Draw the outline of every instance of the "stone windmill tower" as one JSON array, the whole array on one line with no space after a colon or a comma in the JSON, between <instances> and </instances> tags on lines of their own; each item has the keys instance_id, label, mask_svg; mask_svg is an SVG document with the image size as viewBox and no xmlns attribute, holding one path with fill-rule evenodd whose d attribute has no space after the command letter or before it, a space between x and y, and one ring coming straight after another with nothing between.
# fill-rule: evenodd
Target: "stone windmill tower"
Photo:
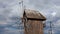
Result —
<instances>
[{"instance_id":1,"label":"stone windmill tower","mask_svg":"<svg viewBox=\"0 0 60 34\"><path fill-rule=\"evenodd\" d=\"M42 14L37 11L33 10L25 9L24 12L23 16L23 20L25 32L25 34L43 34L43 31L44 25L43 21L47 20L46 19Z\"/></svg>"}]
</instances>

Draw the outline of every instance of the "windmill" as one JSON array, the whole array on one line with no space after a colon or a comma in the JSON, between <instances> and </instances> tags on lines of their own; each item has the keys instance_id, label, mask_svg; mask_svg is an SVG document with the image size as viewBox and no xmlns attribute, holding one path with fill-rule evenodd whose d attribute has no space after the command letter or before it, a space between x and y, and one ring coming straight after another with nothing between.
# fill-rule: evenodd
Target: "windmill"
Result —
<instances>
[{"instance_id":1,"label":"windmill","mask_svg":"<svg viewBox=\"0 0 60 34\"><path fill-rule=\"evenodd\" d=\"M24 9L21 11L25 12L23 14L22 21L24 24L24 34L43 34L43 30L44 26L43 21L45 21L47 19L38 11L27 9L26 10L24 4L23 6L23 0L22 1L22 2L19 2L19 4L22 3L22 7Z\"/></svg>"}]
</instances>

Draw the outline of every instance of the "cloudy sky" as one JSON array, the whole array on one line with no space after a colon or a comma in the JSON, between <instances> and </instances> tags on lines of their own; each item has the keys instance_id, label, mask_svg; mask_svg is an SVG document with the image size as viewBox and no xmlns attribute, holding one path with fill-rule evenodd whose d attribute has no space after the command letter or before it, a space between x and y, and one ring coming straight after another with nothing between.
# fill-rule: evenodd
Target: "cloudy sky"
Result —
<instances>
[{"instance_id":1,"label":"cloudy sky","mask_svg":"<svg viewBox=\"0 0 60 34\"><path fill-rule=\"evenodd\" d=\"M22 21L21 23L21 19L20 16L21 18L23 13L22 8L22 4L20 4L21 0L0 0L0 34L23 34L24 32L23 33L24 27ZM41 13L47 18L46 23L46 27L44 29L44 34L49 34L49 28L50 20L52 22L53 26L53 32L52 30L53 34L60 34L60 0L22 0L24 1L23 4L25 5L26 9L30 9L39 11ZM19 25L20 22L20 27Z\"/></svg>"}]
</instances>

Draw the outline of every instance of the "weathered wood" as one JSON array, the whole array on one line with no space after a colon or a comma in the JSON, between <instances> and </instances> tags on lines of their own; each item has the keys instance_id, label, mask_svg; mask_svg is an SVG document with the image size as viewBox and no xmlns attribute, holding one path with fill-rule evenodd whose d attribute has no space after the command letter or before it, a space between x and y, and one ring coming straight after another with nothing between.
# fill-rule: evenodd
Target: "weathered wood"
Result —
<instances>
[{"instance_id":1,"label":"weathered wood","mask_svg":"<svg viewBox=\"0 0 60 34\"><path fill-rule=\"evenodd\" d=\"M29 18L39 19L43 19L46 20L46 19L39 11L29 10L25 10L25 13L28 19Z\"/></svg>"},{"instance_id":2,"label":"weathered wood","mask_svg":"<svg viewBox=\"0 0 60 34\"><path fill-rule=\"evenodd\" d=\"M25 10L23 16L23 18L24 22L23 20L25 29L25 34L43 34L43 21L47 19L43 16L43 15L36 11L32 10Z\"/></svg>"},{"instance_id":3,"label":"weathered wood","mask_svg":"<svg viewBox=\"0 0 60 34\"><path fill-rule=\"evenodd\" d=\"M25 24L26 28L26 34L43 34L43 25L42 21L31 20L27 20L29 21Z\"/></svg>"}]
</instances>

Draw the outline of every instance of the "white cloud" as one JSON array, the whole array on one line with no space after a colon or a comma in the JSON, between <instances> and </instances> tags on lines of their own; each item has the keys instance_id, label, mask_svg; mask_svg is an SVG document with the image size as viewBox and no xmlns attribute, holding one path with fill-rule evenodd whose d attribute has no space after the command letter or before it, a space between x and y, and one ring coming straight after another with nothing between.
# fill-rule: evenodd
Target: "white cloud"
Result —
<instances>
[{"instance_id":1,"label":"white cloud","mask_svg":"<svg viewBox=\"0 0 60 34\"><path fill-rule=\"evenodd\" d=\"M53 16L55 17L56 13L57 12L53 12L52 15Z\"/></svg>"}]
</instances>

